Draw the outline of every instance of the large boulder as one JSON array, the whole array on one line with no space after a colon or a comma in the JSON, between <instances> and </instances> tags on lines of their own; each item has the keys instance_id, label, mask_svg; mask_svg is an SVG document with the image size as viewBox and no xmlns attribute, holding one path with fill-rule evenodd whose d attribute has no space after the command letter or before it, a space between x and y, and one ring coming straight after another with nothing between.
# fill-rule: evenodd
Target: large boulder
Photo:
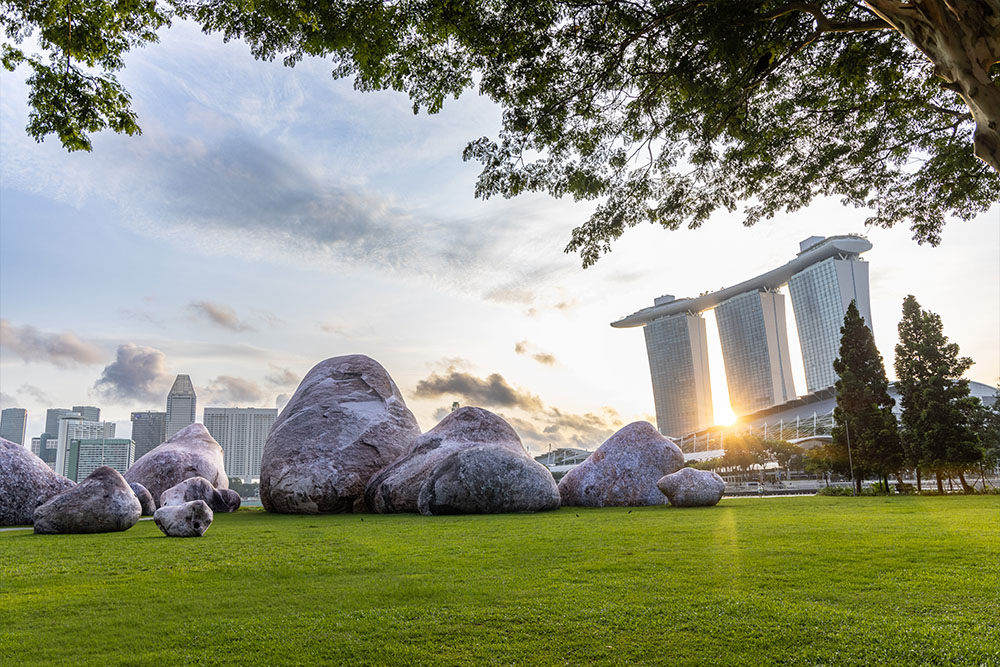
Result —
<instances>
[{"instance_id":1,"label":"large boulder","mask_svg":"<svg viewBox=\"0 0 1000 667\"><path fill-rule=\"evenodd\" d=\"M421 486L435 468L452 453L486 444L498 445L526 458L527 455L517 434L511 426L499 416L485 409L473 407L464 407L450 413L436 426L416 439L408 452L372 477L366 486L365 499L368 508L378 513L405 512L418 512L418 497Z\"/></svg>"},{"instance_id":2,"label":"large boulder","mask_svg":"<svg viewBox=\"0 0 1000 667\"><path fill-rule=\"evenodd\" d=\"M74 482L53 472L49 466L26 448L8 440L0 438L0 526L28 525L32 523L33 514L36 508L54 496L74 486Z\"/></svg>"},{"instance_id":3,"label":"large boulder","mask_svg":"<svg viewBox=\"0 0 1000 667\"><path fill-rule=\"evenodd\" d=\"M716 472L699 470L687 467L665 476L657 481L657 486L660 490L669 500L672 505L679 507L713 506L717 504L722 497L725 487L725 482Z\"/></svg>"},{"instance_id":4,"label":"large boulder","mask_svg":"<svg viewBox=\"0 0 1000 667\"><path fill-rule=\"evenodd\" d=\"M666 504L667 499L655 484L660 478L683 467L684 459L681 450L670 440L662 435L649 422L634 422L624 427L613 435L581 464L567 473L558 483L563 505L596 507L611 506L638 506Z\"/></svg>"},{"instance_id":5,"label":"large boulder","mask_svg":"<svg viewBox=\"0 0 1000 667\"><path fill-rule=\"evenodd\" d=\"M164 534L170 537L199 537L203 535L213 522L214 516L213 511L204 500L198 499L181 504L160 507L154 514L154 521Z\"/></svg>"},{"instance_id":6,"label":"large boulder","mask_svg":"<svg viewBox=\"0 0 1000 667\"><path fill-rule=\"evenodd\" d=\"M132 489L140 503L143 516L152 516L156 508L156 504L150 492L143 485L136 482L130 482L129 485Z\"/></svg>"},{"instance_id":7,"label":"large boulder","mask_svg":"<svg viewBox=\"0 0 1000 667\"><path fill-rule=\"evenodd\" d=\"M133 490L118 471L108 466L100 466L80 483L61 493L35 509L33 517L35 534L88 533L101 533L127 530L137 523L141 515L141 504Z\"/></svg>"},{"instance_id":8,"label":"large boulder","mask_svg":"<svg viewBox=\"0 0 1000 667\"><path fill-rule=\"evenodd\" d=\"M379 363L363 354L331 358L319 363L306 375L272 427L264 449L261 463L260 498L266 511L289 513L324 513L347 512L363 508L364 487L374 474L406 452L420 432L416 421L391 377Z\"/></svg>"},{"instance_id":9,"label":"large boulder","mask_svg":"<svg viewBox=\"0 0 1000 667\"><path fill-rule=\"evenodd\" d=\"M202 424L194 423L177 432L173 437L151 450L134 463L125 474L126 481L140 483L147 488L159 507L160 496L163 492L188 478L203 476L214 488L228 488L228 478L225 473L223 449Z\"/></svg>"},{"instance_id":10,"label":"large boulder","mask_svg":"<svg viewBox=\"0 0 1000 667\"><path fill-rule=\"evenodd\" d=\"M240 506L240 495L231 489L217 489L206 479L202 477L191 477L166 490L161 494L159 505L161 507L184 504L196 500L202 500L207 503L214 512L232 512Z\"/></svg>"},{"instance_id":11,"label":"large boulder","mask_svg":"<svg viewBox=\"0 0 1000 667\"><path fill-rule=\"evenodd\" d=\"M418 510L426 515L520 512L533 512L558 509L560 502L559 491L550 472L523 452L517 453L503 445L483 445L452 452L432 470L419 489Z\"/></svg>"}]
</instances>

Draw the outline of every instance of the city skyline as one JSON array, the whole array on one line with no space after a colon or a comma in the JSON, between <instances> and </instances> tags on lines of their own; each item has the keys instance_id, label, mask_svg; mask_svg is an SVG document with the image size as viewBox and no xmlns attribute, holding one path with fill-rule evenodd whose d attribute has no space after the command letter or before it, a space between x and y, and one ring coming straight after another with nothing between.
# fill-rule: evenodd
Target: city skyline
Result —
<instances>
[{"instance_id":1,"label":"city skyline","mask_svg":"<svg viewBox=\"0 0 1000 667\"><path fill-rule=\"evenodd\" d=\"M622 424L655 414L641 332L613 330L606 324L658 294L695 295L774 268L807 235L868 234L875 338L890 374L902 301L907 293L943 318L946 335L977 363L967 376L993 386L1000 375L1000 224L1000 206L969 222L946 225L939 248L915 245L907 228L865 230L865 213L829 199L744 229L737 213L715 215L700 229L669 232L644 225L628 231L593 268L582 271L578 257L562 254L572 228L586 219L594 204L535 195L482 201L473 198L478 165L460 160L467 141L497 134L499 112L489 101L469 94L432 116L412 115L405 95L355 92L349 81L330 81L329 63L306 59L293 70L253 60L239 43L224 44L180 20L157 44L131 54L122 78L132 92L144 133L134 138L95 134L93 154L67 154L54 140L37 144L23 133L27 111L24 84L11 75L0 80L0 277L0 405L28 408L28 436L42 433L46 408L94 404L127 435L131 411L161 410L175 375L190 374L201 405L277 407L314 363L338 354L365 353L386 366L425 431L452 402L487 407L507 417L533 451L598 444ZM713 415L722 422L730 409L715 317L706 315ZM788 331L795 386L805 386L796 333ZM80 272L81 257L111 257L114 269ZM93 299L63 299L83 285Z\"/></svg>"}]
</instances>

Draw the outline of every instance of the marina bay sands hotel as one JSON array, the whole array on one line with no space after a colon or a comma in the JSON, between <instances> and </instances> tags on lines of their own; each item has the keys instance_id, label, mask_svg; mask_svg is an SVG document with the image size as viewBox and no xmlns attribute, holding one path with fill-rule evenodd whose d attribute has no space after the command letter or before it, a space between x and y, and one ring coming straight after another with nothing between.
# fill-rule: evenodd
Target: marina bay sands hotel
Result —
<instances>
[{"instance_id":1,"label":"marina bay sands hotel","mask_svg":"<svg viewBox=\"0 0 1000 667\"><path fill-rule=\"evenodd\" d=\"M784 295L776 290L787 284L794 312L809 394L832 387L837 379L832 364L839 352L840 332L848 305L853 299L871 329L868 264L859 256L873 247L864 237L850 235L825 238L813 236L801 242L799 254L786 264L737 285L693 298L657 297L652 305L611 324L617 328L644 326L658 428L665 435L677 437L713 425L712 398L708 364L706 325L701 313L714 308L722 350L731 406L739 417L795 399L786 326Z\"/></svg>"}]
</instances>

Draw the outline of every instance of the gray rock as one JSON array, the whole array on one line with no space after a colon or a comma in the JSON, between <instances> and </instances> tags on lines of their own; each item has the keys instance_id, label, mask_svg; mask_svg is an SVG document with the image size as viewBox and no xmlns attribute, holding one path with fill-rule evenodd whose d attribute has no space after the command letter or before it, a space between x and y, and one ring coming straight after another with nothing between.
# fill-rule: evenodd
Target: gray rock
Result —
<instances>
[{"instance_id":1,"label":"gray rock","mask_svg":"<svg viewBox=\"0 0 1000 667\"><path fill-rule=\"evenodd\" d=\"M638 506L666 504L668 500L655 485L662 476L675 472L685 464L682 452L672 441L661 435L649 422L634 422L622 428L603 444L581 464L567 473L558 483L563 505L599 507L608 506Z\"/></svg>"},{"instance_id":2,"label":"gray rock","mask_svg":"<svg viewBox=\"0 0 1000 667\"><path fill-rule=\"evenodd\" d=\"M330 358L319 363L307 374L273 425L264 448L261 464L260 495L263 507L268 511L287 513L328 513L353 511L356 504L362 505L365 486L373 475L407 451L419 432L417 423L392 379L381 365L363 354Z\"/></svg>"},{"instance_id":3,"label":"gray rock","mask_svg":"<svg viewBox=\"0 0 1000 667\"><path fill-rule=\"evenodd\" d=\"M143 485L136 482L132 482L128 484L132 489L140 503L141 507L141 512L143 516L151 516L154 512L156 508L156 504L150 492Z\"/></svg>"},{"instance_id":4,"label":"gray rock","mask_svg":"<svg viewBox=\"0 0 1000 667\"><path fill-rule=\"evenodd\" d=\"M161 506L154 514L154 521L164 534L170 537L201 537L212 524L214 517L213 511L204 500L199 499L176 505Z\"/></svg>"},{"instance_id":5,"label":"gray rock","mask_svg":"<svg viewBox=\"0 0 1000 667\"><path fill-rule=\"evenodd\" d=\"M418 512L418 497L421 486L434 468L452 453L486 444L496 444L527 458L527 455L517 434L509 424L496 414L481 408L464 407L448 414L436 427L416 438L408 452L372 477L366 486L365 499L368 508L378 513L405 512Z\"/></svg>"},{"instance_id":6,"label":"gray rock","mask_svg":"<svg viewBox=\"0 0 1000 667\"><path fill-rule=\"evenodd\" d=\"M74 486L74 482L53 472L48 465L26 448L13 442L0 438L0 526L28 525L32 523L33 514L36 508L54 496Z\"/></svg>"},{"instance_id":7,"label":"gray rock","mask_svg":"<svg viewBox=\"0 0 1000 667\"><path fill-rule=\"evenodd\" d=\"M168 440L150 451L133 464L125 474L126 481L139 483L147 488L158 505L163 492L188 478L203 476L215 488L228 488L228 480L224 468L223 450L202 424L195 423L184 428Z\"/></svg>"},{"instance_id":8,"label":"gray rock","mask_svg":"<svg viewBox=\"0 0 1000 667\"><path fill-rule=\"evenodd\" d=\"M725 481L715 472L698 470L690 467L686 467L678 471L664 476L658 480L657 485L661 492L666 495L672 505L679 507L713 506L717 504L722 497L725 487Z\"/></svg>"},{"instance_id":9,"label":"gray rock","mask_svg":"<svg viewBox=\"0 0 1000 667\"><path fill-rule=\"evenodd\" d=\"M418 506L421 513L427 515L520 512L533 512L558 509L560 502L560 494L552 476L546 468L522 453L516 453L502 445L482 445L454 452L434 468L421 486L418 497Z\"/></svg>"},{"instance_id":10,"label":"gray rock","mask_svg":"<svg viewBox=\"0 0 1000 667\"><path fill-rule=\"evenodd\" d=\"M136 524L141 516L141 504L133 490L118 471L108 466L101 466L80 483L52 498L35 509L33 517L35 534L94 533L124 531Z\"/></svg>"},{"instance_id":11,"label":"gray rock","mask_svg":"<svg viewBox=\"0 0 1000 667\"><path fill-rule=\"evenodd\" d=\"M159 503L160 507L184 504L196 500L204 500L214 512L232 512L240 506L240 495L231 489L217 489L206 479L202 477L193 477L182 481L161 494Z\"/></svg>"}]
</instances>

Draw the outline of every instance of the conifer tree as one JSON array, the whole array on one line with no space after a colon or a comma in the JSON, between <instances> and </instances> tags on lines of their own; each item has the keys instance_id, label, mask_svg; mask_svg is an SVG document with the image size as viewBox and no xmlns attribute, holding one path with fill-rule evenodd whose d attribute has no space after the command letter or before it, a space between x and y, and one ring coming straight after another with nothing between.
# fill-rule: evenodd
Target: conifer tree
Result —
<instances>
[{"instance_id":1,"label":"conifer tree","mask_svg":"<svg viewBox=\"0 0 1000 667\"><path fill-rule=\"evenodd\" d=\"M877 473L887 491L889 474L899 471L905 458L900 441L897 422L892 412L894 402L888 393L888 383L882 358L876 347L873 335L861 316L853 300L845 313L839 356L833 363L838 379L836 383L837 403L834 413L833 441L837 447L849 447L854 466L856 491L860 493L862 476L867 473Z\"/></svg>"}]
</instances>

